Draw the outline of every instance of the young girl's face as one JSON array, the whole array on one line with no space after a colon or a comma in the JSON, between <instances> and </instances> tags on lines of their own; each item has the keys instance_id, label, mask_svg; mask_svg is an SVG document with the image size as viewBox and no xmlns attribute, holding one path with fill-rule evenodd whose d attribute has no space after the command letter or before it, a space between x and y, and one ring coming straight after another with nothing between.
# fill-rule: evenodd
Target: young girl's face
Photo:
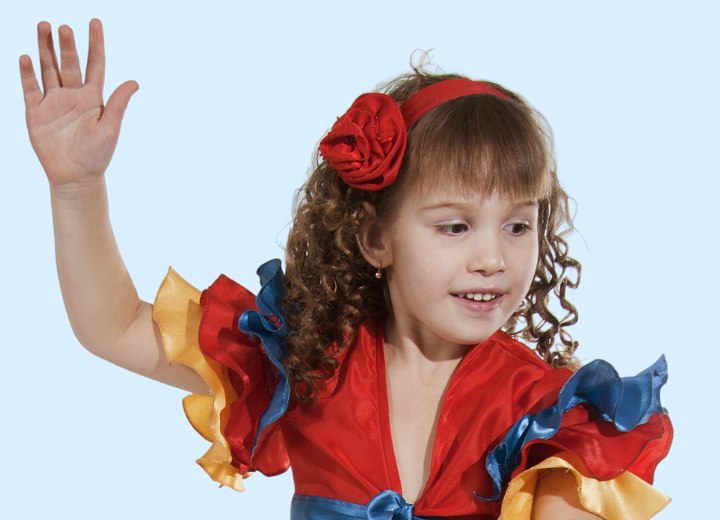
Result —
<instances>
[{"instance_id":1,"label":"young girl's face","mask_svg":"<svg viewBox=\"0 0 720 520\"><path fill-rule=\"evenodd\" d=\"M450 191L423 196L414 193L405 196L385 238L391 259L387 277L394 321L397 325L408 327L420 336L418 340L447 342L458 345L474 345L486 339L500 328L516 310L529 290L538 263L538 206L536 201L516 201L498 194L489 196L479 193L464 194Z\"/></svg>"}]
</instances>

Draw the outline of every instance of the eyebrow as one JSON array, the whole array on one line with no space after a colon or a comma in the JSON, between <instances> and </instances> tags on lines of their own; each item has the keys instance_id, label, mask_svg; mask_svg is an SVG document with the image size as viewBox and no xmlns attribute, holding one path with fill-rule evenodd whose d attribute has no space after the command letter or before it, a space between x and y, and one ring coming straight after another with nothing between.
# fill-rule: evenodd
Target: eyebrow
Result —
<instances>
[{"instance_id":1,"label":"eyebrow","mask_svg":"<svg viewBox=\"0 0 720 520\"><path fill-rule=\"evenodd\" d=\"M471 203L461 202L446 201L442 201L422 208L423 211L439 209L444 208L458 208L456 207L464 208L469 207L475 205ZM521 209L527 207L538 207L538 200L530 200L526 201L520 202L514 205L511 210Z\"/></svg>"}]
</instances>

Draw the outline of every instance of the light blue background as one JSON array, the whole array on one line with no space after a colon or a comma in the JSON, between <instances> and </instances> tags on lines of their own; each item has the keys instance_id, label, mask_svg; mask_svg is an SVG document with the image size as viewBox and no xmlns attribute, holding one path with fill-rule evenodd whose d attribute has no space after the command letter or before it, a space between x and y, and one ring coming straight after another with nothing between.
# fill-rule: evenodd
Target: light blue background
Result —
<instances>
[{"instance_id":1,"label":"light blue background","mask_svg":"<svg viewBox=\"0 0 720 520\"><path fill-rule=\"evenodd\" d=\"M660 519L705 517L716 501L711 469L718 464L713 426L718 339L717 324L718 159L718 13L713 2L425 2L266 2L232 6L215 1L158 3L129 0L122 2L17 2L4 12L0 44L0 173L2 328L0 516L4 518L287 518L291 488L290 473L274 478L250 477L245 494L217 488L192 461L203 453L207 444L187 425L179 405L183 392L120 370L86 353L77 343L67 322L56 278L48 187L25 133L17 57L29 52L37 63L35 24L42 19L74 27L84 63L88 20L97 15L105 24L108 70L106 95L123 80L136 79L142 87L129 106L118 150L107 174L113 226L125 261L142 298L151 301L169 265L201 289L223 273L256 290L255 267L268 258L282 256L293 192L303 182L315 143L357 95L407 69L412 50L433 48L434 63L446 70L497 81L522 94L545 115L554 129L561 181L578 203L576 223L581 233L571 240L571 251L584 265L582 286L574 296L582 318L574 330L583 360L606 358L626 375L638 372L665 352L672 374L662 396L677 429L673 450L657 471L656 486L675 499Z\"/></svg>"}]
</instances>

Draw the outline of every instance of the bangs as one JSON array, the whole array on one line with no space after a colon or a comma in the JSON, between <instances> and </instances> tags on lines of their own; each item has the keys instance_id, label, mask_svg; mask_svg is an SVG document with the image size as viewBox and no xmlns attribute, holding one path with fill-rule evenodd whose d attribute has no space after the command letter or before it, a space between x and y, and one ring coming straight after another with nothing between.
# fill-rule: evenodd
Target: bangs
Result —
<instances>
[{"instance_id":1,"label":"bangs","mask_svg":"<svg viewBox=\"0 0 720 520\"><path fill-rule=\"evenodd\" d=\"M496 193L519 201L547 199L551 196L554 176L550 137L522 101L500 99L489 95L474 95L456 99L438 106L423 116L409 134L408 148L403 166L404 172L399 177L410 185L405 188L423 196L438 190L447 190L465 194L469 192Z\"/></svg>"}]
</instances>

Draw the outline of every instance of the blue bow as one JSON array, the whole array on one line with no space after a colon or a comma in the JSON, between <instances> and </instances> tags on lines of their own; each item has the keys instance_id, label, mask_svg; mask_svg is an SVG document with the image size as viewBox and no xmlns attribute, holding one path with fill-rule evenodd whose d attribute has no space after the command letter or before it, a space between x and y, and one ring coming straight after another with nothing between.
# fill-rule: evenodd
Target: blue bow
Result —
<instances>
[{"instance_id":1,"label":"blue bow","mask_svg":"<svg viewBox=\"0 0 720 520\"><path fill-rule=\"evenodd\" d=\"M418 517L413 514L414 505L406 503L401 495L391 490L383 490L370 500L367 505L363 505L339 500L322 497L301 495L294 495L291 508L291 520L338 520L342 519L375 520L444 520L440 517Z\"/></svg>"},{"instance_id":2,"label":"blue bow","mask_svg":"<svg viewBox=\"0 0 720 520\"><path fill-rule=\"evenodd\" d=\"M413 513L413 505L407 503L399 493L389 490L385 490L374 497L368 504L366 512L366 520L414 520L419 519Z\"/></svg>"}]
</instances>

